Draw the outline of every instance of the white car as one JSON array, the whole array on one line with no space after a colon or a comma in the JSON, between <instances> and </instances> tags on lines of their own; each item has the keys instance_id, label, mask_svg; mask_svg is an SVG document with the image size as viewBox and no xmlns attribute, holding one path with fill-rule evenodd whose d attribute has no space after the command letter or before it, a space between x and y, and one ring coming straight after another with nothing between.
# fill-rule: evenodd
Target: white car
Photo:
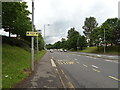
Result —
<instances>
[{"instance_id":1,"label":"white car","mask_svg":"<svg viewBox=\"0 0 120 90\"><path fill-rule=\"evenodd\" d=\"M50 49L50 52L53 53L53 49Z\"/></svg>"},{"instance_id":2,"label":"white car","mask_svg":"<svg viewBox=\"0 0 120 90\"><path fill-rule=\"evenodd\" d=\"M65 52L67 52L66 48L64 51Z\"/></svg>"}]
</instances>

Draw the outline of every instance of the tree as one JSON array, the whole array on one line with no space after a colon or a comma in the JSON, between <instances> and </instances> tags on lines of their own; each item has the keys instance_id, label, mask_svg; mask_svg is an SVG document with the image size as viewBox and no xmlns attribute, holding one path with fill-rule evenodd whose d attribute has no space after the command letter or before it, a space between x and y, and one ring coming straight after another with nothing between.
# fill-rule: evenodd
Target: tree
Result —
<instances>
[{"instance_id":1,"label":"tree","mask_svg":"<svg viewBox=\"0 0 120 90\"><path fill-rule=\"evenodd\" d=\"M98 27L94 28L90 35L90 39L92 40L94 46L98 46L100 42L104 40L104 39L101 33L101 27Z\"/></svg>"},{"instance_id":2,"label":"tree","mask_svg":"<svg viewBox=\"0 0 120 90\"><path fill-rule=\"evenodd\" d=\"M31 22L29 17L28 17L30 13L27 9L28 7L26 4L26 2L21 2L23 3L19 2L3 2L2 5L3 6L2 9L2 13L3 19L2 17L3 24L2 22L3 26L3 29L4 27L5 31L9 31L9 35L10 37L10 33L16 34L18 35L16 36L21 35L19 36L25 39L28 39L24 36L26 35L26 31L30 31L32 29L31 25L32 27Z\"/></svg>"},{"instance_id":3,"label":"tree","mask_svg":"<svg viewBox=\"0 0 120 90\"><path fill-rule=\"evenodd\" d=\"M111 46L113 43L115 43L116 40L115 39L116 39L116 35L118 34L113 32L116 32L116 28L118 24L118 18L110 18L110 19L108 19L101 25L101 36L104 37L104 30L105 30L105 39L106 39L106 45L107 43L111 43ZM114 33L114 34L113 33Z\"/></svg>"},{"instance_id":4,"label":"tree","mask_svg":"<svg viewBox=\"0 0 120 90\"><path fill-rule=\"evenodd\" d=\"M86 20L84 22L84 26L82 28L85 30L83 32L88 40L90 39L91 42L90 35L94 28L96 28L98 24L96 20L96 18L92 17L88 17L90 18L86 18Z\"/></svg>"},{"instance_id":5,"label":"tree","mask_svg":"<svg viewBox=\"0 0 120 90\"><path fill-rule=\"evenodd\" d=\"M76 31L74 27L72 28L68 31L68 34L67 39L68 37L67 43L68 49L72 49L77 50L77 39L79 36L79 32Z\"/></svg>"},{"instance_id":6,"label":"tree","mask_svg":"<svg viewBox=\"0 0 120 90\"><path fill-rule=\"evenodd\" d=\"M85 37L80 35L79 36L77 40L77 45L78 49L82 50L84 46L85 48L87 46L87 42Z\"/></svg>"},{"instance_id":7,"label":"tree","mask_svg":"<svg viewBox=\"0 0 120 90\"><path fill-rule=\"evenodd\" d=\"M120 45L120 18L117 23L117 25L114 30L113 33L115 41L115 45L116 44Z\"/></svg>"}]
</instances>

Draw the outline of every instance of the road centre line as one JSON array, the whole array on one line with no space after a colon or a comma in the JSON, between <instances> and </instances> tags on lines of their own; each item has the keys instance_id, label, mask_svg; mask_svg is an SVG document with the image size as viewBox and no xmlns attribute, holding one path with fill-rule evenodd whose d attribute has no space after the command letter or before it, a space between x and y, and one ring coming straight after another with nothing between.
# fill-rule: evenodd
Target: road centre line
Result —
<instances>
[{"instance_id":1,"label":"road centre line","mask_svg":"<svg viewBox=\"0 0 120 90\"><path fill-rule=\"evenodd\" d=\"M87 65L83 64L83 66L88 67Z\"/></svg>"},{"instance_id":2,"label":"road centre line","mask_svg":"<svg viewBox=\"0 0 120 90\"><path fill-rule=\"evenodd\" d=\"M75 62L78 63L80 62Z\"/></svg>"},{"instance_id":3,"label":"road centre line","mask_svg":"<svg viewBox=\"0 0 120 90\"><path fill-rule=\"evenodd\" d=\"M108 76L108 77L117 81L120 81L120 79L118 79L112 76Z\"/></svg>"},{"instance_id":4,"label":"road centre line","mask_svg":"<svg viewBox=\"0 0 120 90\"><path fill-rule=\"evenodd\" d=\"M79 59L74 59L77 60Z\"/></svg>"},{"instance_id":5,"label":"road centre line","mask_svg":"<svg viewBox=\"0 0 120 90\"><path fill-rule=\"evenodd\" d=\"M97 72L101 72L100 71L93 68L91 69L95 71Z\"/></svg>"},{"instance_id":6,"label":"road centre line","mask_svg":"<svg viewBox=\"0 0 120 90\"><path fill-rule=\"evenodd\" d=\"M99 68L97 66L93 65L92 66L92 67L97 68Z\"/></svg>"}]
</instances>

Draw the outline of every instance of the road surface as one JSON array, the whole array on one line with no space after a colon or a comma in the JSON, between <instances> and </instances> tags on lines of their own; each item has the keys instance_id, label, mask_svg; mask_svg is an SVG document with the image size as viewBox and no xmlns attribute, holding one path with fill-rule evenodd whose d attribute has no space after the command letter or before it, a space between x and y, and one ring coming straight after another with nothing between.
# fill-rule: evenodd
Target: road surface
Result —
<instances>
[{"instance_id":1,"label":"road surface","mask_svg":"<svg viewBox=\"0 0 120 90\"><path fill-rule=\"evenodd\" d=\"M56 62L61 67L65 74L69 79L71 81L75 88L118 88L118 83L120 80L118 78L118 61L114 60L104 59L95 57L87 56L80 55L79 53L60 52L54 52L50 54L52 55L51 56Z\"/></svg>"}]
</instances>

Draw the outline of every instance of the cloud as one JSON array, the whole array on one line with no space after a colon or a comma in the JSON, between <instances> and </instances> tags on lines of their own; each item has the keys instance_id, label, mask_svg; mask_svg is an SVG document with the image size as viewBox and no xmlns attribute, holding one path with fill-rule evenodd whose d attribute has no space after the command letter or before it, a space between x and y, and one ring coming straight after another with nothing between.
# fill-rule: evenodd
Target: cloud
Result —
<instances>
[{"instance_id":1,"label":"cloud","mask_svg":"<svg viewBox=\"0 0 120 90\"><path fill-rule=\"evenodd\" d=\"M62 37L66 37L67 35L68 28L73 27L75 27L78 32L80 32L80 34L83 34L83 31L82 26L84 25L84 21L86 17L90 17L91 16L95 17L97 21L99 24L100 25L106 20L109 18L113 18L118 16L118 1L120 0L35 0L35 24L37 28L38 29L42 29L42 34L44 31L44 24L52 24L48 27L46 27L46 41L47 43L51 43L56 42L56 41L61 39ZM28 4L29 6L29 10L31 10L31 4L30 0Z\"/></svg>"}]
</instances>

